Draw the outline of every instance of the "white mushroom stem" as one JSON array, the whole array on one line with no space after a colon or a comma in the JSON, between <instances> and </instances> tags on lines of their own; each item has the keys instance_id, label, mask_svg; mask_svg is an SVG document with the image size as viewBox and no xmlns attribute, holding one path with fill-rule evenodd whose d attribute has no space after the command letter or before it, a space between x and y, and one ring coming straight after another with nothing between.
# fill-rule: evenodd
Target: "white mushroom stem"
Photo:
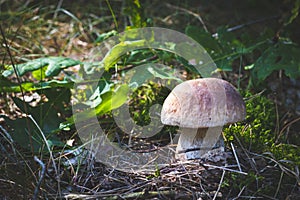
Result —
<instances>
[{"instance_id":1,"label":"white mushroom stem","mask_svg":"<svg viewBox=\"0 0 300 200\"><path fill-rule=\"evenodd\" d=\"M180 128L180 132L181 132L176 150L176 158L182 161L184 161L194 159L199 159L206 153L213 148L224 147L224 142L223 138L221 134L222 130L222 126L217 126L219 127L201 128Z\"/></svg>"}]
</instances>

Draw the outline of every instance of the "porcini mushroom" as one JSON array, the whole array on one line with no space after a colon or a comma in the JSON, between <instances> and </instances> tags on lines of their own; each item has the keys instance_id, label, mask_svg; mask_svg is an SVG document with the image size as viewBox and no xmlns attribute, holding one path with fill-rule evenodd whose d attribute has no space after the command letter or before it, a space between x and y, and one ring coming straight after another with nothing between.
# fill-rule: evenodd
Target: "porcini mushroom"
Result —
<instances>
[{"instance_id":1,"label":"porcini mushroom","mask_svg":"<svg viewBox=\"0 0 300 200\"><path fill-rule=\"evenodd\" d=\"M211 149L218 143L222 144L222 138L221 134L223 125L236 122L245 119L246 113L245 104L241 96L232 84L226 81L218 78L202 78L200 79L188 80L176 86L167 97L164 102L161 113L161 120L163 124L175 126L179 126L181 134L180 134L176 150L175 157L183 161L193 159L198 159Z\"/></svg>"}]
</instances>

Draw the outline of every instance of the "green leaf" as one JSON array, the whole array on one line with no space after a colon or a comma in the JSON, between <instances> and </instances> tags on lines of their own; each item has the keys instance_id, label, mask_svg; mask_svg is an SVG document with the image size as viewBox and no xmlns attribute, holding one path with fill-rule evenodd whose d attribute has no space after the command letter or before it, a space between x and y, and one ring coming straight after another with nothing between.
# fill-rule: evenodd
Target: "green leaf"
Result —
<instances>
[{"instance_id":1,"label":"green leaf","mask_svg":"<svg viewBox=\"0 0 300 200\"><path fill-rule=\"evenodd\" d=\"M284 26L286 26L290 24L297 18L299 14L300 4L300 0L296 0L294 3L294 5L290 13L290 15L284 18Z\"/></svg>"},{"instance_id":2,"label":"green leaf","mask_svg":"<svg viewBox=\"0 0 300 200\"><path fill-rule=\"evenodd\" d=\"M64 121L63 117L59 117L59 112L61 115L61 112L65 110L65 104L69 103L70 102L71 94L69 89L50 89L46 90L43 90L43 94L44 94L48 97L48 102L41 103L34 107L30 106L28 103L24 102L18 98L13 98L14 103L25 113L32 115L41 129L45 134L50 134L58 130L59 128L60 123Z\"/></svg>"},{"instance_id":3,"label":"green leaf","mask_svg":"<svg viewBox=\"0 0 300 200\"><path fill-rule=\"evenodd\" d=\"M139 1L140 0L125 0L123 11L124 14L129 16L130 20L132 24L131 24L133 28L138 28L145 27L147 24L144 15L144 11Z\"/></svg>"},{"instance_id":4,"label":"green leaf","mask_svg":"<svg viewBox=\"0 0 300 200\"><path fill-rule=\"evenodd\" d=\"M111 89L111 84L106 81L105 79L100 79L102 80L99 80L97 88L96 88L94 93L89 97L89 100L84 102L84 104L89 106L91 107L95 107L99 105L102 101L101 95L105 93L110 91Z\"/></svg>"},{"instance_id":5,"label":"green leaf","mask_svg":"<svg viewBox=\"0 0 300 200\"><path fill-rule=\"evenodd\" d=\"M102 97L102 101L100 105L98 105L95 109L95 111L97 115L101 115L106 113L123 105L127 100L128 93L129 91L129 87L127 84L123 84L116 89L116 91L112 92L113 91L105 93L100 97Z\"/></svg>"},{"instance_id":6,"label":"green leaf","mask_svg":"<svg viewBox=\"0 0 300 200\"><path fill-rule=\"evenodd\" d=\"M145 46L146 42L145 40L137 40L135 41L123 41L113 47L106 55L102 61L102 63L105 69L106 70L110 69L117 61L119 58L127 52L138 48L142 48Z\"/></svg>"},{"instance_id":7,"label":"green leaf","mask_svg":"<svg viewBox=\"0 0 300 200\"><path fill-rule=\"evenodd\" d=\"M63 129L72 125L73 125L75 121L76 123L84 121L96 116L97 115L102 115L106 113L123 105L127 100L128 93L129 91L129 86L126 84L124 84L120 86L114 91L109 91L101 95L102 100L100 104L94 108L90 108L81 112L76 113L70 118L68 118L66 122L62 123L61 122L60 128Z\"/></svg>"},{"instance_id":8,"label":"green leaf","mask_svg":"<svg viewBox=\"0 0 300 200\"><path fill-rule=\"evenodd\" d=\"M27 113L32 115L34 119L35 119L42 130L45 134L49 134L53 131L59 128L59 124L63 121L58 117L57 113L49 103L48 103L35 107L31 107L28 103L24 102L17 98L13 98L14 102L23 112L27 111ZM25 106L27 107L25 110Z\"/></svg>"},{"instance_id":9,"label":"green leaf","mask_svg":"<svg viewBox=\"0 0 300 200\"><path fill-rule=\"evenodd\" d=\"M119 33L115 30L110 31L105 33L100 34L95 41L95 43L100 43L109 38L110 37L117 35Z\"/></svg>"},{"instance_id":10,"label":"green leaf","mask_svg":"<svg viewBox=\"0 0 300 200\"><path fill-rule=\"evenodd\" d=\"M147 60L155 55L154 52L157 53L158 51L147 49L139 49L141 50L137 50L130 52L129 56L126 56L126 65L134 64L135 65L139 65L146 62L148 63L149 61Z\"/></svg>"},{"instance_id":11,"label":"green leaf","mask_svg":"<svg viewBox=\"0 0 300 200\"><path fill-rule=\"evenodd\" d=\"M149 80L153 79L154 78L158 78L168 80L175 80L178 82L182 82L182 80L174 75L175 73L176 75L176 70L172 69L169 67L159 64L152 63L154 64L149 63L149 64L142 65L134 68L134 73L131 78L130 81L130 85L131 87L136 88L140 86L144 83L145 83Z\"/></svg>"},{"instance_id":12,"label":"green leaf","mask_svg":"<svg viewBox=\"0 0 300 200\"><path fill-rule=\"evenodd\" d=\"M51 104L49 109L56 110L57 112L61 112L69 108L66 108L66 104L67 106L70 102L71 100L71 90L68 88L50 88L39 92L47 96L48 100L47 104L48 103ZM66 114L65 112L64 114Z\"/></svg>"},{"instance_id":13,"label":"green leaf","mask_svg":"<svg viewBox=\"0 0 300 200\"><path fill-rule=\"evenodd\" d=\"M223 27L219 28L217 33L215 37L213 37L211 33L209 33L198 27L192 26L187 26L186 30L185 30L187 35L191 37L204 47L206 50L216 63L218 67L224 71L230 71L232 70L232 66L231 66L234 59L235 59L239 56L237 52L234 51L234 43L238 43L234 36L230 33L228 33L225 27ZM190 51L192 50L191 48Z\"/></svg>"},{"instance_id":14,"label":"green leaf","mask_svg":"<svg viewBox=\"0 0 300 200\"><path fill-rule=\"evenodd\" d=\"M220 52L220 50L221 50L217 40L214 37L213 38L211 33L207 32L203 29L195 26L187 26L185 30L185 33L196 41L203 46L212 57L213 57L215 53Z\"/></svg>"},{"instance_id":15,"label":"green leaf","mask_svg":"<svg viewBox=\"0 0 300 200\"><path fill-rule=\"evenodd\" d=\"M270 46L267 50L266 49L260 58L255 62L251 72L253 82L258 83L264 80L274 71L279 70L283 70L286 75L292 78L300 77L300 50L299 46L290 42L280 41L274 45Z\"/></svg>"},{"instance_id":16,"label":"green leaf","mask_svg":"<svg viewBox=\"0 0 300 200\"><path fill-rule=\"evenodd\" d=\"M21 83L21 87L23 88L23 91L37 91L46 89L51 88L56 88L60 87L67 88L73 88L73 82L68 81L64 80L63 81L55 80L50 80L52 81L48 81L37 83L29 82ZM7 80L1 80L0 83L0 92L20 92L21 90L19 84L11 82Z\"/></svg>"},{"instance_id":17,"label":"green leaf","mask_svg":"<svg viewBox=\"0 0 300 200\"><path fill-rule=\"evenodd\" d=\"M46 145L39 130L32 121L28 118L20 118L13 120L12 120L7 117L3 116L5 119L6 124L12 128L11 133L12 139L22 147L27 150L31 150L31 146L30 141L32 141L33 148L34 152L38 153L41 152L46 152L47 150ZM63 145L63 144L59 139L58 137L52 134L48 134L44 133L47 140L48 145L51 147L49 148L53 147L53 144L59 145Z\"/></svg>"},{"instance_id":18,"label":"green leaf","mask_svg":"<svg viewBox=\"0 0 300 200\"><path fill-rule=\"evenodd\" d=\"M193 26L187 26L185 31L187 35L191 37L204 47L213 59L218 67L220 69L224 71L232 71L232 62L237 59L242 55L248 54L253 52L253 50L259 48L261 45L266 43L266 38L259 38L257 42L257 40L250 43L245 44L244 42L246 42L251 39L245 40L240 40L236 39L247 35L240 35L238 36L233 34L233 32L228 31L228 27L222 27L218 28L217 33L213 36L209 33L205 31L201 28Z\"/></svg>"},{"instance_id":19,"label":"green leaf","mask_svg":"<svg viewBox=\"0 0 300 200\"><path fill-rule=\"evenodd\" d=\"M45 66L43 67L38 70L33 71L32 74L35 79L41 81L44 79L45 79L46 75L47 66Z\"/></svg>"},{"instance_id":20,"label":"green leaf","mask_svg":"<svg viewBox=\"0 0 300 200\"><path fill-rule=\"evenodd\" d=\"M46 66L48 67L45 71L45 77L49 77L58 75L60 71L64 69L65 68L76 65L81 63L82 62L78 61L68 58L62 57L48 57L44 58L40 58L29 61L25 63L15 65L16 69L17 72L19 76L23 76L25 73L34 71L42 68ZM6 70L1 74L5 77L11 76L14 72L13 68L10 64L9 69ZM42 72L43 73L44 69Z\"/></svg>"}]
</instances>

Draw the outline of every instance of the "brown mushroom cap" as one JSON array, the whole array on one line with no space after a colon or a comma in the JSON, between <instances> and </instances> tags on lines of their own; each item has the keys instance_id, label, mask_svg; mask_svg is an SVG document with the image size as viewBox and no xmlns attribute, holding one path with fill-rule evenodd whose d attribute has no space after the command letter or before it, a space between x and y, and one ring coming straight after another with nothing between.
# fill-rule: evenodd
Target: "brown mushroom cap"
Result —
<instances>
[{"instance_id":1,"label":"brown mushroom cap","mask_svg":"<svg viewBox=\"0 0 300 200\"><path fill-rule=\"evenodd\" d=\"M188 80L176 86L165 100L161 114L161 120L163 124L191 128L211 127L222 126L229 123L233 123L245 119L246 113L245 104L241 96L234 87L228 82L224 80L216 78L202 78L200 79Z\"/></svg>"}]
</instances>

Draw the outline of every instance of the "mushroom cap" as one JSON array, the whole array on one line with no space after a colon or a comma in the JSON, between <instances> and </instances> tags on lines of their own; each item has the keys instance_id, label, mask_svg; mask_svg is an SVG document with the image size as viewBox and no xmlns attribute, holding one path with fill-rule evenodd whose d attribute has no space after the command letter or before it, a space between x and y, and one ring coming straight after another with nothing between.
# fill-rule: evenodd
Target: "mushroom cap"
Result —
<instances>
[{"instance_id":1,"label":"mushroom cap","mask_svg":"<svg viewBox=\"0 0 300 200\"><path fill-rule=\"evenodd\" d=\"M165 100L161 113L161 120L163 124L176 126L190 128L197 128L222 126L226 124L244 120L246 116L246 111L245 104L241 96L235 88L235 87L228 82L224 80L216 78L202 78L200 79L188 80L176 86Z\"/></svg>"}]
</instances>

